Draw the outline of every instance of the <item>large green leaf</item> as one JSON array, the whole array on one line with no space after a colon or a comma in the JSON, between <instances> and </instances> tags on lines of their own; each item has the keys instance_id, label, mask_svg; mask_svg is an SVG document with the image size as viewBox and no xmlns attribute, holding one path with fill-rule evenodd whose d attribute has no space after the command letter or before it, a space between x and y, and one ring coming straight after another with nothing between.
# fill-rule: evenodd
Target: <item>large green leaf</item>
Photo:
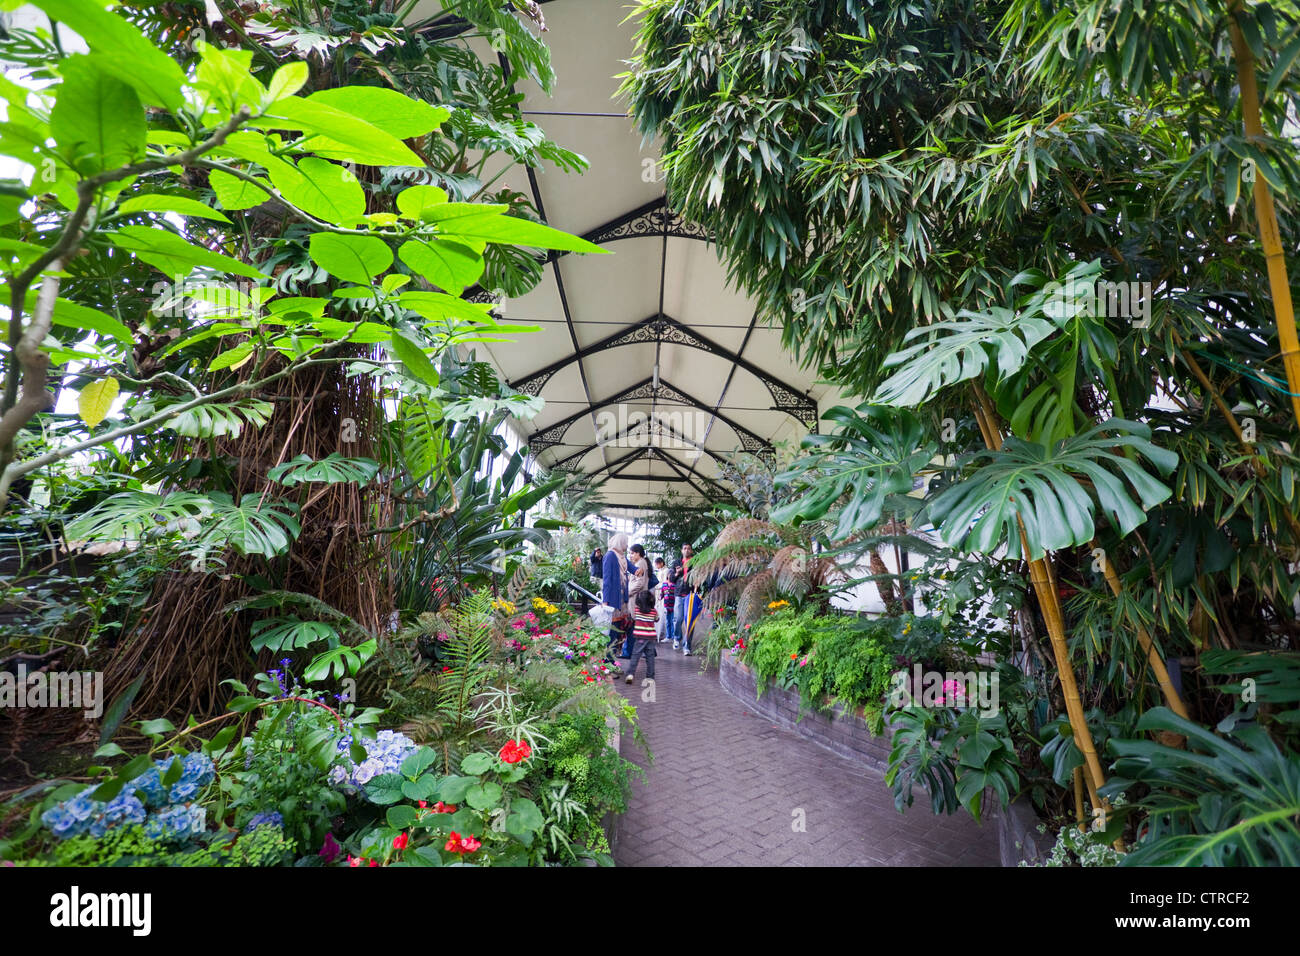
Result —
<instances>
[{"instance_id":1,"label":"large green leaf","mask_svg":"<svg viewBox=\"0 0 1300 956\"><path fill-rule=\"evenodd\" d=\"M457 297L467 287L477 281L483 270L484 259L471 248L461 243L447 240L429 242L410 240L399 247L398 254L404 263L431 283Z\"/></svg>"},{"instance_id":2,"label":"large green leaf","mask_svg":"<svg viewBox=\"0 0 1300 956\"><path fill-rule=\"evenodd\" d=\"M209 175L209 182L216 195L218 201L225 209L233 211L255 207L269 200L268 194L256 185L225 172L214 170ZM267 182L263 179L258 178L259 182Z\"/></svg>"},{"instance_id":3,"label":"large green leaf","mask_svg":"<svg viewBox=\"0 0 1300 956\"><path fill-rule=\"evenodd\" d=\"M473 303L445 293L418 291L402 292L398 299L400 305L437 324L453 317L481 323L489 323L490 305Z\"/></svg>"},{"instance_id":4,"label":"large green leaf","mask_svg":"<svg viewBox=\"0 0 1300 956\"><path fill-rule=\"evenodd\" d=\"M118 208L118 213L123 215L142 211L157 212L175 212L183 215L229 223L229 217L199 201L185 197L160 194L142 194L130 198L122 202Z\"/></svg>"},{"instance_id":5,"label":"large green leaf","mask_svg":"<svg viewBox=\"0 0 1300 956\"><path fill-rule=\"evenodd\" d=\"M363 485L372 480L379 472L379 463L370 458L346 458L335 452L322 459L314 460L304 453L289 461L270 469L267 475L268 479L290 487L302 483L323 483L327 484L353 482Z\"/></svg>"},{"instance_id":6,"label":"large green leaf","mask_svg":"<svg viewBox=\"0 0 1300 956\"><path fill-rule=\"evenodd\" d=\"M57 88L57 98L50 120L50 130L59 151L72 167L85 176L122 167L142 157L146 146L145 114L136 91L132 87L101 71L92 57L78 54L63 61L60 69L66 79Z\"/></svg>"},{"instance_id":7,"label":"large green leaf","mask_svg":"<svg viewBox=\"0 0 1300 956\"><path fill-rule=\"evenodd\" d=\"M52 317L53 324L59 326L93 331L112 338L125 345L132 345L134 338L130 329L114 317L60 297L56 301ZM29 309L34 305L34 297Z\"/></svg>"},{"instance_id":8,"label":"large green leaf","mask_svg":"<svg viewBox=\"0 0 1300 956\"><path fill-rule=\"evenodd\" d=\"M1114 418L1101 425L1048 447L1010 437L999 451L985 451L974 456L970 473L931 499L923 513L934 523L946 545L989 555L1005 545L1009 558L1022 558L1021 523L1029 546L1029 557L1035 559L1049 551L1086 544L1095 536L1094 511L1099 506L1122 536L1146 521L1145 511L1168 498L1172 490L1149 475L1135 459L1144 456L1162 475L1171 472L1178 462L1175 454L1151 444L1148 426ZM1116 452L1123 448L1135 453L1132 459ZM1082 482L1091 482L1091 492Z\"/></svg>"},{"instance_id":9,"label":"large green leaf","mask_svg":"<svg viewBox=\"0 0 1300 956\"><path fill-rule=\"evenodd\" d=\"M874 400L882 404L913 407L923 404L931 395L956 383L981 376L992 366L1003 380L1024 367L1035 345L1052 335L1063 325L1092 306L1091 298L1080 295L1100 274L1100 264L1094 261L1076 265L1058 282L1049 282L1022 298L1016 309L993 307L983 314L963 309L955 320L914 327L904 338L905 347L887 356L883 367L897 369L879 387ZM1010 282L1012 288L1025 278L1023 274ZM1035 273L1033 281L1045 278Z\"/></svg>"},{"instance_id":10,"label":"large green leaf","mask_svg":"<svg viewBox=\"0 0 1300 956\"><path fill-rule=\"evenodd\" d=\"M280 161L269 164L268 171L273 184L287 200L308 214L332 224L350 226L362 219L366 210L365 193L355 175L344 166L314 157L305 157L295 166Z\"/></svg>"},{"instance_id":11,"label":"large green leaf","mask_svg":"<svg viewBox=\"0 0 1300 956\"><path fill-rule=\"evenodd\" d=\"M318 103L362 119L399 140L405 140L423 136L439 128L451 114L445 107L435 106L412 98L395 90L382 87L345 86L313 92L307 99L310 103Z\"/></svg>"},{"instance_id":12,"label":"large green leaf","mask_svg":"<svg viewBox=\"0 0 1300 956\"><path fill-rule=\"evenodd\" d=\"M45 12L54 20L68 27L84 39L92 51L101 70L134 87L142 103L177 111L185 104L182 89L184 77L178 65L122 17L110 12L96 0L33 0L32 4Z\"/></svg>"},{"instance_id":13,"label":"large green leaf","mask_svg":"<svg viewBox=\"0 0 1300 956\"><path fill-rule=\"evenodd\" d=\"M423 221L437 223L439 234L454 238L520 245L543 249L605 254L609 251L586 240L535 222L505 214L507 206L469 203L447 203L425 207L421 217Z\"/></svg>"},{"instance_id":14,"label":"large green leaf","mask_svg":"<svg viewBox=\"0 0 1300 956\"><path fill-rule=\"evenodd\" d=\"M247 495L235 506L227 495L214 493L211 497L216 506L211 519L206 522L200 541L211 549L230 546L243 555L257 555L268 558L285 553L302 530L295 516L298 506L288 503L259 503L257 495Z\"/></svg>"},{"instance_id":15,"label":"large green leaf","mask_svg":"<svg viewBox=\"0 0 1300 956\"><path fill-rule=\"evenodd\" d=\"M269 421L273 408L270 402L249 399L231 403L213 403L200 405L181 413L170 420L166 426L181 435L200 438L223 437L238 438L247 424L259 429Z\"/></svg>"},{"instance_id":16,"label":"large green leaf","mask_svg":"<svg viewBox=\"0 0 1300 956\"><path fill-rule=\"evenodd\" d=\"M257 495L248 495L237 505L224 492L205 495L176 491L164 496L132 490L112 496L69 523L67 532L72 539L99 540L144 540L153 536L199 532L189 543L194 550L211 553L232 547L241 554L273 557L287 550L301 530L295 515L297 506L285 503L259 504Z\"/></svg>"},{"instance_id":17,"label":"large green leaf","mask_svg":"<svg viewBox=\"0 0 1300 956\"><path fill-rule=\"evenodd\" d=\"M423 161L400 140L376 126L345 111L308 98L288 97L275 102L267 111L268 119L261 121L266 128L298 129L308 134L301 143L303 148L320 156L368 165L412 166L423 167Z\"/></svg>"},{"instance_id":18,"label":"large green leaf","mask_svg":"<svg viewBox=\"0 0 1300 956\"><path fill-rule=\"evenodd\" d=\"M1121 862L1125 866L1297 866L1300 858L1300 755L1281 752L1263 728L1251 724L1237 728L1230 738L1221 737L1161 706L1145 713L1137 724L1138 731L1166 731L1186 737L1186 748L1172 748L1147 739L1114 739L1107 746L1117 757L1112 778L1101 791L1106 797L1131 789L1136 782L1150 789L1137 801L1148 813L1148 831Z\"/></svg>"},{"instance_id":19,"label":"large green leaf","mask_svg":"<svg viewBox=\"0 0 1300 956\"><path fill-rule=\"evenodd\" d=\"M914 475L925 468L937 450L915 417L898 409L865 403L852 410L840 405L828 410L822 417L841 426L833 435L809 435L801 444L806 453L774 478L778 487L791 489L795 497L771 510L771 520L781 525L819 519L839 505L834 538L840 540L876 525L881 519L889 497L911 492Z\"/></svg>"},{"instance_id":20,"label":"large green leaf","mask_svg":"<svg viewBox=\"0 0 1300 956\"><path fill-rule=\"evenodd\" d=\"M333 626L324 622L303 620L293 616L271 618L256 622L251 627L251 645L254 652L265 650L277 653L300 649L322 641L337 644L340 635Z\"/></svg>"},{"instance_id":21,"label":"large green leaf","mask_svg":"<svg viewBox=\"0 0 1300 956\"><path fill-rule=\"evenodd\" d=\"M423 348L399 332L393 332L391 340L391 347L394 353L412 375L426 384L436 387L439 383L439 376Z\"/></svg>"},{"instance_id":22,"label":"large green leaf","mask_svg":"<svg viewBox=\"0 0 1300 956\"><path fill-rule=\"evenodd\" d=\"M127 226L108 235L116 246L132 253L168 276L188 276L196 267L205 266L221 272L234 274L254 279L265 279L264 275L254 267L240 261L193 244L165 229L140 226Z\"/></svg>"},{"instance_id":23,"label":"large green leaf","mask_svg":"<svg viewBox=\"0 0 1300 956\"><path fill-rule=\"evenodd\" d=\"M309 248L311 259L335 277L360 284L369 284L373 278L388 269L393 263L393 253L387 243L377 237L349 235L319 232L310 238Z\"/></svg>"}]
</instances>

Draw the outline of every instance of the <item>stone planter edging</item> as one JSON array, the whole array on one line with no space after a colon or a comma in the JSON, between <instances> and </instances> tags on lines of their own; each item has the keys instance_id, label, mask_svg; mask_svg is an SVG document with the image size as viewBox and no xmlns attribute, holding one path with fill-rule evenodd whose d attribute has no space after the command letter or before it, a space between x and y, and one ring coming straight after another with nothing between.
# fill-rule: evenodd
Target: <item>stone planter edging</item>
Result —
<instances>
[{"instance_id":1,"label":"stone planter edging","mask_svg":"<svg viewBox=\"0 0 1300 956\"><path fill-rule=\"evenodd\" d=\"M871 734L861 714L848 712L842 705L834 705L830 713L804 710L800 716L801 703L798 691L780 689L769 682L760 698L757 692L757 676L728 650L723 654L719 669L720 683L724 689L754 711L782 727L843 757L884 774L887 770L892 731L887 723L885 735L877 737ZM1038 863L1046 858L1051 840L1036 830L1040 821L1027 799L1019 799L1003 810L990 791L986 796L985 825L997 827L1001 865L1015 867L1022 860ZM913 812L925 812L925 807L916 807Z\"/></svg>"},{"instance_id":2,"label":"stone planter edging","mask_svg":"<svg viewBox=\"0 0 1300 956\"><path fill-rule=\"evenodd\" d=\"M731 652L724 652L719 669L720 681L724 689L758 713L785 728L843 757L884 773L887 768L890 745L890 736L873 736L861 714L848 712L842 705L834 705L830 712L802 710L798 691L788 691L769 684L760 697L757 692L757 677L751 669L735 659Z\"/></svg>"}]
</instances>

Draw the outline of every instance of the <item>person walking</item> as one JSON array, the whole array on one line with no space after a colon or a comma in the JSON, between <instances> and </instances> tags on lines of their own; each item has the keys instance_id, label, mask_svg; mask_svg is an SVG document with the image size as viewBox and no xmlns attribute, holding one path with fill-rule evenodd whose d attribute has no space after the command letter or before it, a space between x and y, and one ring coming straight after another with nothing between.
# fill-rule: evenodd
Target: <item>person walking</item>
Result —
<instances>
[{"instance_id":1,"label":"person walking","mask_svg":"<svg viewBox=\"0 0 1300 956\"><path fill-rule=\"evenodd\" d=\"M630 633L628 622L628 565L626 557L628 538L625 533L619 533L610 538L602 563L602 603L611 609L612 615L608 646L605 661L617 668L617 663L614 658L614 650L624 644Z\"/></svg>"},{"instance_id":2,"label":"person walking","mask_svg":"<svg viewBox=\"0 0 1300 956\"><path fill-rule=\"evenodd\" d=\"M683 606L682 611L683 616L682 627L682 641L684 656L692 656L693 634L699 619L703 612L703 601L696 587L688 584L682 602ZM676 641L673 648L677 647Z\"/></svg>"},{"instance_id":3,"label":"person walking","mask_svg":"<svg viewBox=\"0 0 1300 956\"><path fill-rule=\"evenodd\" d=\"M673 612L676 587L672 580L663 558L659 557L654 560L660 577L657 610L661 611L659 626L659 642L664 642L673 638Z\"/></svg>"},{"instance_id":4,"label":"person walking","mask_svg":"<svg viewBox=\"0 0 1300 956\"><path fill-rule=\"evenodd\" d=\"M628 556L628 593L627 612L629 622L634 614L637 595L649 590L649 567L646 559L643 545L636 544L631 546ZM627 632L621 655L623 657L629 657L632 649L632 635L630 627Z\"/></svg>"},{"instance_id":5,"label":"person walking","mask_svg":"<svg viewBox=\"0 0 1300 956\"><path fill-rule=\"evenodd\" d=\"M669 580L673 583L676 595L681 595L684 599L687 589L687 576L689 572L689 563L694 551L689 544L683 544L681 550L681 556L675 560L669 575ZM675 650L679 647L685 604L681 608L677 608L674 601L674 629L670 628L669 632L673 639L673 646Z\"/></svg>"},{"instance_id":6,"label":"person walking","mask_svg":"<svg viewBox=\"0 0 1300 956\"><path fill-rule=\"evenodd\" d=\"M644 656L646 660L646 678L649 682L654 680L656 650L655 630L657 615L654 606L654 596L650 590L642 590L637 596L635 605L633 629L633 641L625 683L632 684L639 659Z\"/></svg>"}]
</instances>

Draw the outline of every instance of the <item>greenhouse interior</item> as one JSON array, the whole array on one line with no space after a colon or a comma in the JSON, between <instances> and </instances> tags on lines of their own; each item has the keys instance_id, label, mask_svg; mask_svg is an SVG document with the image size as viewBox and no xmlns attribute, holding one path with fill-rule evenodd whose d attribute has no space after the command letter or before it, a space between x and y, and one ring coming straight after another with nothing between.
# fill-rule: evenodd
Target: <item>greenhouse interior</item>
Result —
<instances>
[{"instance_id":1,"label":"greenhouse interior","mask_svg":"<svg viewBox=\"0 0 1300 956\"><path fill-rule=\"evenodd\" d=\"M175 0L13 0L0 5L0 268L4 269L0 481L0 867L41 888L42 869L479 867L953 867L1094 869L1124 888L1103 916L1167 919L1178 902L1215 927L1251 925L1241 893L1144 895L1128 868L1293 866L1300 863L1300 348L1290 275L1300 269L1300 8L1295 3L1077 0ZM86 875L53 882L51 926L122 926Z\"/></svg>"}]
</instances>

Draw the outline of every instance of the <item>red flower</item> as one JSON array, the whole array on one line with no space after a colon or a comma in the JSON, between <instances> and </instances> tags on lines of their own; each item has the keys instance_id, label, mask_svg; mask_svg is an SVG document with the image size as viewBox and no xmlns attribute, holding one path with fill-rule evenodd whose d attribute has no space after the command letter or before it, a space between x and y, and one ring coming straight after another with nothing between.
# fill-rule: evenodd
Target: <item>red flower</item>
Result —
<instances>
[{"instance_id":1,"label":"red flower","mask_svg":"<svg viewBox=\"0 0 1300 956\"><path fill-rule=\"evenodd\" d=\"M442 669L442 673L446 673L452 671L453 668L449 666L444 666Z\"/></svg>"},{"instance_id":2,"label":"red flower","mask_svg":"<svg viewBox=\"0 0 1300 956\"><path fill-rule=\"evenodd\" d=\"M399 850L404 850L407 848L409 841L409 835L405 833L400 833L393 841L393 848Z\"/></svg>"},{"instance_id":3,"label":"red flower","mask_svg":"<svg viewBox=\"0 0 1300 956\"><path fill-rule=\"evenodd\" d=\"M379 865L378 860L369 860L368 865L370 867L378 867Z\"/></svg>"},{"instance_id":4,"label":"red flower","mask_svg":"<svg viewBox=\"0 0 1300 956\"><path fill-rule=\"evenodd\" d=\"M501 749L498 756L504 763L513 764L528 759L531 754L531 746L524 740L509 740Z\"/></svg>"},{"instance_id":5,"label":"red flower","mask_svg":"<svg viewBox=\"0 0 1300 956\"><path fill-rule=\"evenodd\" d=\"M470 836L462 838L458 832L453 831L444 847L444 851L461 854L474 852L481 846L481 842Z\"/></svg>"},{"instance_id":6,"label":"red flower","mask_svg":"<svg viewBox=\"0 0 1300 956\"><path fill-rule=\"evenodd\" d=\"M428 805L426 801L422 800L418 801L418 805L421 809L425 809Z\"/></svg>"},{"instance_id":7,"label":"red flower","mask_svg":"<svg viewBox=\"0 0 1300 956\"><path fill-rule=\"evenodd\" d=\"M349 853L347 860L350 867L360 867L365 861L361 858L354 858Z\"/></svg>"},{"instance_id":8,"label":"red flower","mask_svg":"<svg viewBox=\"0 0 1300 956\"><path fill-rule=\"evenodd\" d=\"M453 813L457 811L457 806L453 804L445 804L441 801L438 801L433 808L435 813Z\"/></svg>"}]
</instances>

